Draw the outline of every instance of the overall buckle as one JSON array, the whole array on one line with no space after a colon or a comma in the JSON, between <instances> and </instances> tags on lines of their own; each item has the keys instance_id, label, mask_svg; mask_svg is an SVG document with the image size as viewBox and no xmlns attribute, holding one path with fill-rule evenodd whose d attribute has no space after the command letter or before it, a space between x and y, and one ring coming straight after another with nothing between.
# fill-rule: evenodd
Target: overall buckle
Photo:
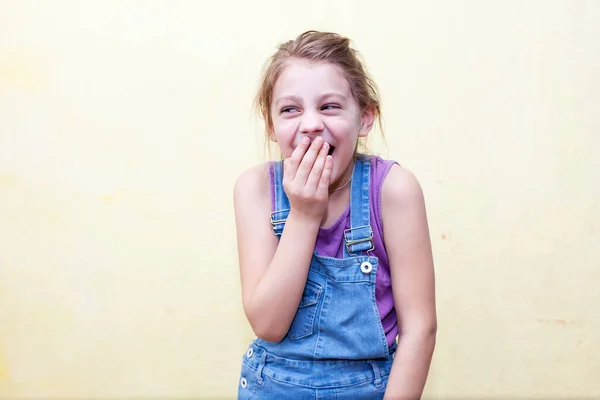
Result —
<instances>
[{"instance_id":1,"label":"overall buckle","mask_svg":"<svg viewBox=\"0 0 600 400\"><path fill-rule=\"evenodd\" d=\"M346 248L348 254L353 255L352 246L362 243L369 242L369 246L358 251L364 251L369 252L374 250L374 246L373 233L372 229L370 225L347 229L344 232L344 236ZM352 231L356 231L361 230L368 232L367 236L363 236L362 238L358 239L351 239L352 235L351 236Z\"/></svg>"},{"instance_id":2,"label":"overall buckle","mask_svg":"<svg viewBox=\"0 0 600 400\"><path fill-rule=\"evenodd\" d=\"M281 232L278 232L278 229L280 226L285 224L287 218L285 218L275 219L277 214L279 214L290 211L290 209L286 209L284 210L280 210L271 212L270 215L270 222L272 230L274 235L279 236L281 235Z\"/></svg>"}]
</instances>

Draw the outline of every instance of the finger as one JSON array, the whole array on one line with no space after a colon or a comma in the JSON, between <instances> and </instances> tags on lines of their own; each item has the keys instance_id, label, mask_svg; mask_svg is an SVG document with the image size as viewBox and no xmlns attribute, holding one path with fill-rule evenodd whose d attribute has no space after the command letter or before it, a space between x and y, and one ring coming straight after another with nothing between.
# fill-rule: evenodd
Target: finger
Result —
<instances>
[{"instance_id":1,"label":"finger","mask_svg":"<svg viewBox=\"0 0 600 400\"><path fill-rule=\"evenodd\" d=\"M324 142L322 137L315 138L302 159L296 173L296 178L301 182L306 183L307 180L314 163Z\"/></svg>"},{"instance_id":2,"label":"finger","mask_svg":"<svg viewBox=\"0 0 600 400\"><path fill-rule=\"evenodd\" d=\"M314 163L309 176L306 183L306 188L316 191L326 162L326 159L330 145L328 143L324 143L322 146Z\"/></svg>"},{"instance_id":3,"label":"finger","mask_svg":"<svg viewBox=\"0 0 600 400\"><path fill-rule=\"evenodd\" d=\"M293 179L296 175L297 170L310 143L310 139L308 137L304 137L296 147L289 158L285 160L284 165L284 177L288 179Z\"/></svg>"},{"instance_id":4,"label":"finger","mask_svg":"<svg viewBox=\"0 0 600 400\"><path fill-rule=\"evenodd\" d=\"M333 163L333 158L331 155L327 155L325 159L325 163L323 171L320 178L316 193L317 197L323 199L328 198L329 194L329 187L332 173Z\"/></svg>"}]
</instances>

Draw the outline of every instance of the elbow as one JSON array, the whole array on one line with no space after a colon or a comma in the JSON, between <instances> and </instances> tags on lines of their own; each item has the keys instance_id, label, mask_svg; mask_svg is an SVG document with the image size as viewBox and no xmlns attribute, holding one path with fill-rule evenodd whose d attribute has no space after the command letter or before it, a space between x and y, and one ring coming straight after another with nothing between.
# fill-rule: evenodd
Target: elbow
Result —
<instances>
[{"instance_id":1,"label":"elbow","mask_svg":"<svg viewBox=\"0 0 600 400\"><path fill-rule=\"evenodd\" d=\"M437 324L437 319L434 315L433 317L427 320L422 322L422 325L421 325L419 330L424 337L431 338L435 339L437 332L438 325Z\"/></svg>"},{"instance_id":2,"label":"elbow","mask_svg":"<svg viewBox=\"0 0 600 400\"><path fill-rule=\"evenodd\" d=\"M281 341L282 341L285 336L285 334L281 334L277 332L271 330L267 330L263 331L254 330L255 334L258 338L268 342L277 343Z\"/></svg>"},{"instance_id":3,"label":"elbow","mask_svg":"<svg viewBox=\"0 0 600 400\"><path fill-rule=\"evenodd\" d=\"M423 328L421 333L423 337L427 340L432 341L430 342L435 343L437 334L437 321L432 321L432 322L428 324Z\"/></svg>"},{"instance_id":4,"label":"elbow","mask_svg":"<svg viewBox=\"0 0 600 400\"><path fill-rule=\"evenodd\" d=\"M435 344L437 332L437 321L433 320L426 323L421 323L407 326L405 329L401 329L399 334L400 338L417 340L417 341Z\"/></svg>"},{"instance_id":5,"label":"elbow","mask_svg":"<svg viewBox=\"0 0 600 400\"><path fill-rule=\"evenodd\" d=\"M431 326L431 328L427 331L426 336L429 341L432 353L434 350L436 345L437 331L437 323L436 323Z\"/></svg>"},{"instance_id":6,"label":"elbow","mask_svg":"<svg viewBox=\"0 0 600 400\"><path fill-rule=\"evenodd\" d=\"M258 338L263 340L269 342L277 343L284 339L287 332L283 332L283 331L273 324L262 322L251 323L251 325L254 333Z\"/></svg>"},{"instance_id":7,"label":"elbow","mask_svg":"<svg viewBox=\"0 0 600 400\"><path fill-rule=\"evenodd\" d=\"M437 321L433 321L428 327L426 330L426 334L431 337L435 340L437 334L437 330L438 326L437 325Z\"/></svg>"},{"instance_id":8,"label":"elbow","mask_svg":"<svg viewBox=\"0 0 600 400\"><path fill-rule=\"evenodd\" d=\"M269 316L264 313L254 313L249 309L245 307L245 313L248 321L256 337L265 341L276 343L284 339L288 331L282 327L274 320L267 318Z\"/></svg>"}]
</instances>

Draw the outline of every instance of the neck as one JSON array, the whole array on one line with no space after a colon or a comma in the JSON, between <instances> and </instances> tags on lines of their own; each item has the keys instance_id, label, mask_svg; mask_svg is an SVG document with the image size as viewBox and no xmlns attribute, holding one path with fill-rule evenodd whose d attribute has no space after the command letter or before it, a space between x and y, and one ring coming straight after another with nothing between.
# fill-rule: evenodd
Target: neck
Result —
<instances>
[{"instance_id":1,"label":"neck","mask_svg":"<svg viewBox=\"0 0 600 400\"><path fill-rule=\"evenodd\" d=\"M338 179L331 184L329 188L329 192L330 196L337 192L341 191L350 185L354 168L355 160L353 159L346 169Z\"/></svg>"}]
</instances>

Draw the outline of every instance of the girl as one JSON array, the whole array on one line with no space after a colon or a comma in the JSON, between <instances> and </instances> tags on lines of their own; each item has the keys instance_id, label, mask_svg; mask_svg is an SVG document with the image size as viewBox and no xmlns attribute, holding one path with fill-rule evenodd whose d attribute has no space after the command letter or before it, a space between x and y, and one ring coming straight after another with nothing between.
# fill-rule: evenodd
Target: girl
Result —
<instances>
[{"instance_id":1,"label":"girl","mask_svg":"<svg viewBox=\"0 0 600 400\"><path fill-rule=\"evenodd\" d=\"M279 46L266 68L257 98L257 105L265 121L268 139L277 143L283 156L282 161L263 164L246 171L235 182L234 197L243 304L246 316L257 338L244 353L238 395L239 399L418 399L422 393L434 348L436 328L433 261L423 196L420 186L414 176L394 162L356 152L358 140L367 136L375 121L381 119L379 97L376 87L359 60L348 39L333 33L309 31Z\"/></svg>"}]
</instances>

